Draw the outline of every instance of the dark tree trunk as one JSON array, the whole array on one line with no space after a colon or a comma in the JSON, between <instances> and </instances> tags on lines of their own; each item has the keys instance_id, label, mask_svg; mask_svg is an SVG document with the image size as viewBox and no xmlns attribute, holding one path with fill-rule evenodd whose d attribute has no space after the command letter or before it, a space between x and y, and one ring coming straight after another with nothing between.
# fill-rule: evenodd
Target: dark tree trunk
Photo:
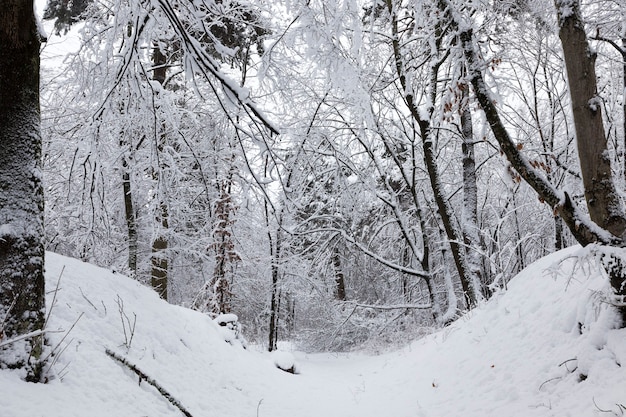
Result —
<instances>
[{"instance_id":1,"label":"dark tree trunk","mask_svg":"<svg viewBox=\"0 0 626 417\"><path fill-rule=\"evenodd\" d=\"M32 1L24 0L5 0L0 15L0 342L7 342L16 337L41 330L44 324L45 303L44 280L43 206L39 96L39 57L40 37L37 30ZM44 336L37 336L10 343L0 349L0 368L20 368L25 370L25 379L29 381L40 381L43 365L40 360Z\"/></svg>"},{"instance_id":2,"label":"dark tree trunk","mask_svg":"<svg viewBox=\"0 0 626 417\"><path fill-rule=\"evenodd\" d=\"M157 292L162 299L167 300L168 298L168 260L165 253L168 247L168 241L163 232L168 229L168 216L167 207L163 204L159 205L160 215L156 220L159 225L159 235L154 240L152 244L152 257L151 280L151 285Z\"/></svg>"},{"instance_id":3,"label":"dark tree trunk","mask_svg":"<svg viewBox=\"0 0 626 417\"><path fill-rule=\"evenodd\" d=\"M138 235L135 212L132 197L129 167L126 157L123 157L122 162L123 171L122 178L123 194L125 213L125 217L127 225L128 243L128 266L132 277L135 278L137 275L137 262L138 240Z\"/></svg>"},{"instance_id":4,"label":"dark tree trunk","mask_svg":"<svg viewBox=\"0 0 626 417\"><path fill-rule=\"evenodd\" d=\"M591 51L585 31L578 1L568 1L566 6L561 4L561 0L556 1L560 29L559 32L565 61L572 104L578 151L587 204L591 219L597 224L617 237L623 239L626 228L626 218L622 210L613 180L607 143L602 117L602 101L598 94L595 67L595 53ZM562 13L562 7L567 7L567 13Z\"/></svg>"},{"instance_id":5,"label":"dark tree trunk","mask_svg":"<svg viewBox=\"0 0 626 417\"><path fill-rule=\"evenodd\" d=\"M279 269L280 255L281 233L280 228L277 228L275 243L272 237L271 232L268 227L269 244L271 249L270 258L272 263L271 266L271 288L270 311L268 350L271 352L277 349L279 310L279 277L280 271Z\"/></svg>"},{"instance_id":6,"label":"dark tree trunk","mask_svg":"<svg viewBox=\"0 0 626 417\"><path fill-rule=\"evenodd\" d=\"M220 314L231 313L230 301L231 297L229 275L232 281L232 265L240 259L235 250L234 243L232 239L231 228L233 221L232 217L235 210L231 196L233 180L233 172L232 168L228 175L225 179L219 180L217 185L219 196L215 209L215 222L213 234L215 242L215 266L211 284L213 293L211 305L211 308L214 313ZM231 161L235 158L233 154Z\"/></svg>"},{"instance_id":7,"label":"dark tree trunk","mask_svg":"<svg viewBox=\"0 0 626 417\"><path fill-rule=\"evenodd\" d=\"M164 300L168 300L168 261L166 253L168 246L168 241L166 234L169 227L169 215L168 208L164 191L165 187L159 185L157 215L155 220L157 224L157 235L153 241L152 246L152 254L151 285ZM153 51L153 61L154 67L153 78L162 85L165 81L166 75L166 58L158 47L155 47ZM158 141L157 146L157 152L162 152L165 144L166 138L163 124L161 124L162 130L156 139ZM164 181L163 174L160 165L155 172L155 178L157 182Z\"/></svg>"},{"instance_id":8,"label":"dark tree trunk","mask_svg":"<svg viewBox=\"0 0 626 417\"><path fill-rule=\"evenodd\" d=\"M564 248L565 248L565 240L563 227L563 223L562 219L558 216L554 216L555 238L555 250L560 250Z\"/></svg>"},{"instance_id":9,"label":"dark tree trunk","mask_svg":"<svg viewBox=\"0 0 626 417\"><path fill-rule=\"evenodd\" d=\"M441 323L441 319L443 315L441 297L438 293L430 270L430 239L427 230L426 222L423 215L420 204L414 194L414 200L416 203L422 238L423 251L420 263L422 269L426 274L424 279L429 293L429 300L432 306L432 315L435 322L439 324Z\"/></svg>"},{"instance_id":10,"label":"dark tree trunk","mask_svg":"<svg viewBox=\"0 0 626 417\"><path fill-rule=\"evenodd\" d=\"M622 164L623 174L623 180L626 181L626 97L626 93L622 96L622 118L623 116L622 125L622 130L623 158ZM625 92L626 92L626 36L621 41L621 52L623 63L623 67L622 80L623 84L622 86ZM623 25L626 25L626 17L622 17ZM625 187L626 183L621 186ZM626 30L623 29L625 33L626 35Z\"/></svg>"},{"instance_id":11,"label":"dark tree trunk","mask_svg":"<svg viewBox=\"0 0 626 417\"><path fill-rule=\"evenodd\" d=\"M332 258L333 268L335 276L335 299L342 301L346 301L346 296L345 281L344 274L342 269L341 256L339 249L336 245L333 249Z\"/></svg>"}]
</instances>

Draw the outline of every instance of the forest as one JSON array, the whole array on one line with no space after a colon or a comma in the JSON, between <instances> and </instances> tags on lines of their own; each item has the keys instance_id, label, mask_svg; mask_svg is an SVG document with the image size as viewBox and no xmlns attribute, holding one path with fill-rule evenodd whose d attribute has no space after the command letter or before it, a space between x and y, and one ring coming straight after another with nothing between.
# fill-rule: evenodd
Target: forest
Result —
<instances>
[{"instance_id":1,"label":"forest","mask_svg":"<svg viewBox=\"0 0 626 417\"><path fill-rule=\"evenodd\" d=\"M450 324L494 295L506 291L510 279L539 258L577 243L591 248L607 272L607 301L626 319L624 187L626 183L626 2L622 0L334 0L48 0L43 11L44 22L54 22L54 30L43 39L32 18L17 17L28 21L32 40L25 48L10 29L0 31L0 285L0 327L9 339L30 331L34 342L23 342L31 360L41 342L43 283L25 275L42 274L44 249L127 275L153 288L166 301L212 315L235 314L247 339L272 351L282 339L292 341L305 351L342 351L400 345ZM13 87L30 83L30 113L16 131ZM38 94L32 90L33 75L15 74L17 50L31 64L34 54L41 57ZM32 327L19 323L24 311L35 312ZM32 171L16 175L23 161L34 161ZM0 353L0 366L13 366L11 354ZM39 292L39 304L21 298ZM38 196L27 204L13 202L34 194ZM35 143L19 147L17 136Z\"/></svg>"}]
</instances>

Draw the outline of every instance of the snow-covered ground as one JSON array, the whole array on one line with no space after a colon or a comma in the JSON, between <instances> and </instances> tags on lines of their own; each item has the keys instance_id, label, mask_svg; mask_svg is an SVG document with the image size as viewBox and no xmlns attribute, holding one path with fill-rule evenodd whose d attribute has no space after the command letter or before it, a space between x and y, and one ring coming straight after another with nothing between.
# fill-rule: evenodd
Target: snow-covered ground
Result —
<instances>
[{"instance_id":1,"label":"snow-covered ground","mask_svg":"<svg viewBox=\"0 0 626 417\"><path fill-rule=\"evenodd\" d=\"M608 330L612 320L596 291L602 287L602 279L593 266L579 264L572 274L573 259L557 264L577 249L569 249L540 260L513 279L507 292L499 295L450 326L403 349L376 356L361 354L305 354L294 352L299 374L290 374L275 368L276 355L229 345L208 316L160 301L154 292L121 275L51 253L47 255L48 308L52 309L47 329L61 332L48 334L57 355L51 359L53 379L47 384L26 384L12 371L0 371L0 416L5 417L97 417L183 416L159 392L104 352L108 349L126 358L175 397L193 417L214 416L245 417L374 417L597 416L626 415L626 330ZM290 359L288 355L279 355L280 362Z\"/></svg>"}]
</instances>

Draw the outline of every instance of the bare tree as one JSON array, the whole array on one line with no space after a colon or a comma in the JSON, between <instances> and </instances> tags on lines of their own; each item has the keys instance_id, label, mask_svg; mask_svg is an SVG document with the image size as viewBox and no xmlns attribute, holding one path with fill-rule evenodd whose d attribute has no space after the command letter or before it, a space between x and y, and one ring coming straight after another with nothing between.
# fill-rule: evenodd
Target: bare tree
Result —
<instances>
[{"instance_id":1,"label":"bare tree","mask_svg":"<svg viewBox=\"0 0 626 417\"><path fill-rule=\"evenodd\" d=\"M454 214L448 198L442 185L436 158L435 135L430 119L434 110L437 93L438 72L440 67L449 55L441 49L441 42L444 35L444 22L434 20L433 37L434 49L431 53L430 74L428 74L430 81L429 105L426 111L421 111L418 107L411 85L413 81L407 73L407 65L403 53L398 20L399 6L395 4L393 0L386 0L385 4L390 15L391 35L391 41L393 45L393 59L400 85L404 94L404 100L421 136L424 159L440 218L449 241L450 248L466 299L467 303L470 308L474 306L482 299L481 282L476 269L470 269L467 262L467 255L459 243L463 241L462 234L454 223Z\"/></svg>"},{"instance_id":2,"label":"bare tree","mask_svg":"<svg viewBox=\"0 0 626 417\"><path fill-rule=\"evenodd\" d=\"M491 96L482 72L484 67L477 50L475 36L470 25L464 22L460 37L466 60L470 70L469 75L476 97L482 108L492 131L502 150L515 170L564 221L578 242L584 245L596 243L620 247L624 246L626 221L613 181L601 113L601 102L596 88L595 58L589 46L580 9L579 1L565 1L556 0L560 36L568 75L581 169L589 213L589 217L580 211L568 194L555 188L541 172L523 155L519 146L514 142L500 116L499 111ZM604 260L614 294L614 303L620 312L622 318L626 320L626 291L623 261L614 251L605 256ZM457 16L449 13L451 24L461 26ZM452 7L449 1L446 7Z\"/></svg>"}]
</instances>

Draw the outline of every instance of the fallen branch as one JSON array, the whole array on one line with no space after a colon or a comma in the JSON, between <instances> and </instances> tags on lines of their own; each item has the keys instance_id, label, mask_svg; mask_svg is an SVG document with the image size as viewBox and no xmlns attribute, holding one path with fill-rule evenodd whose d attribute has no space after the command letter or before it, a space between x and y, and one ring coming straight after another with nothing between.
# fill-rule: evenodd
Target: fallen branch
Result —
<instances>
[{"instance_id":1,"label":"fallen branch","mask_svg":"<svg viewBox=\"0 0 626 417\"><path fill-rule=\"evenodd\" d=\"M109 349L105 349L106 354L132 371L139 376L139 383L144 380L155 388L165 398L174 406L180 410L185 417L193 417L176 398L175 398L167 391L155 380L146 374L136 366L128 361L127 359L114 352Z\"/></svg>"},{"instance_id":2,"label":"fallen branch","mask_svg":"<svg viewBox=\"0 0 626 417\"><path fill-rule=\"evenodd\" d=\"M3 347L24 339L32 338L40 336L46 333L50 333L50 331L38 330L34 331L26 334L20 335L14 338L1 342L0 343L0 347Z\"/></svg>"}]
</instances>

